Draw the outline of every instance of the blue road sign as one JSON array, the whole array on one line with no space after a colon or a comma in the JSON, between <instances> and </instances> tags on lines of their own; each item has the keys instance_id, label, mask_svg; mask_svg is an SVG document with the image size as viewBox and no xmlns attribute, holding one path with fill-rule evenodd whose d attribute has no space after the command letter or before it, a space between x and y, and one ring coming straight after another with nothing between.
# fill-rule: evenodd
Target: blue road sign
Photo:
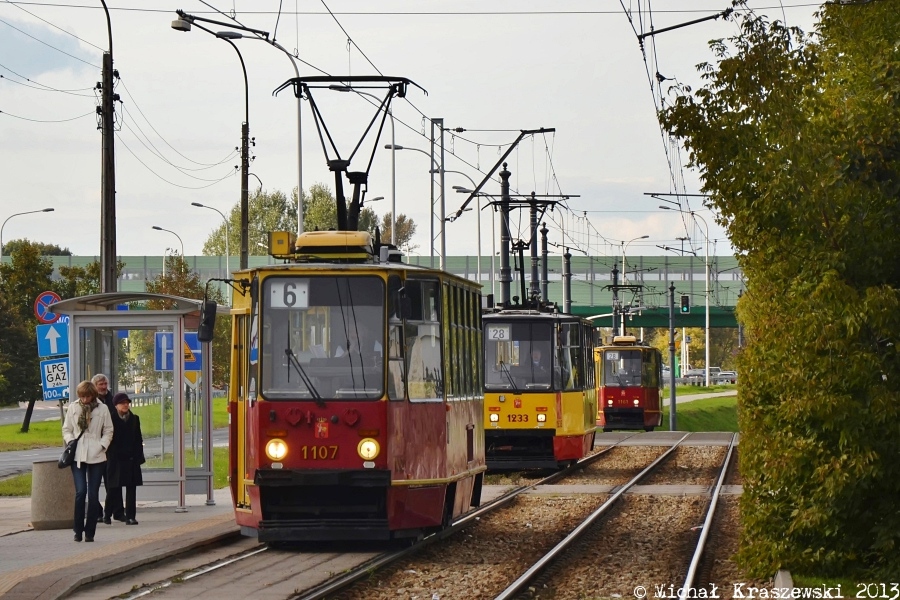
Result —
<instances>
[{"instance_id":1,"label":"blue road sign","mask_svg":"<svg viewBox=\"0 0 900 600\"><path fill-rule=\"evenodd\" d=\"M201 345L196 332L186 332L184 335L184 369L187 371L201 371L202 362L201 349Z\"/></svg>"},{"instance_id":2,"label":"blue road sign","mask_svg":"<svg viewBox=\"0 0 900 600\"><path fill-rule=\"evenodd\" d=\"M69 349L68 326L60 323L54 323L36 326L36 332L38 348L38 356L43 357L69 354Z\"/></svg>"},{"instance_id":3,"label":"blue road sign","mask_svg":"<svg viewBox=\"0 0 900 600\"><path fill-rule=\"evenodd\" d=\"M52 291L44 291L36 299L34 305L34 314L39 321L46 324L55 322L59 317L49 309L51 305L60 301L61 299L59 295Z\"/></svg>"},{"instance_id":4,"label":"blue road sign","mask_svg":"<svg viewBox=\"0 0 900 600\"><path fill-rule=\"evenodd\" d=\"M174 358L176 349L174 345L174 334L170 332L155 332L154 371L172 371ZM176 350L184 354L184 371L200 371L202 362L201 345L195 332L187 332L184 336L182 347Z\"/></svg>"},{"instance_id":5,"label":"blue road sign","mask_svg":"<svg viewBox=\"0 0 900 600\"><path fill-rule=\"evenodd\" d=\"M67 399L69 395L68 358L58 358L40 362L44 400L49 401Z\"/></svg>"},{"instance_id":6,"label":"blue road sign","mask_svg":"<svg viewBox=\"0 0 900 600\"><path fill-rule=\"evenodd\" d=\"M155 353L154 370L159 371L173 371L174 335L172 332L155 332Z\"/></svg>"}]
</instances>

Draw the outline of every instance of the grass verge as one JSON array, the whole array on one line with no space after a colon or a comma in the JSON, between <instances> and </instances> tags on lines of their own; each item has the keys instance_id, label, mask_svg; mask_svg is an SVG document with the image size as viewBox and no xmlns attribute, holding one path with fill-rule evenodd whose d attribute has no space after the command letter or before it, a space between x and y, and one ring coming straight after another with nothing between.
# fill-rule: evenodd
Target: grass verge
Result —
<instances>
[{"instance_id":1,"label":"grass verge","mask_svg":"<svg viewBox=\"0 0 900 600\"><path fill-rule=\"evenodd\" d=\"M676 404L676 423L678 431L695 432L715 431L724 432L738 432L736 396L697 400L682 404ZM665 407L663 411L663 423L657 430L669 430L669 407Z\"/></svg>"},{"instance_id":2,"label":"grass verge","mask_svg":"<svg viewBox=\"0 0 900 600\"><path fill-rule=\"evenodd\" d=\"M16 451L52 447L62 447L61 421L56 421L30 422L29 431L25 433L21 432L21 424L0 425L0 451ZM158 437L160 433L161 412L158 405L134 407L133 412L141 417L142 431L144 438ZM213 428L228 427L227 398L214 398L213 403ZM170 413L167 417L167 427L170 431L172 417ZM189 413L185 413L185 425L189 426Z\"/></svg>"},{"instance_id":3,"label":"grass verge","mask_svg":"<svg viewBox=\"0 0 900 600\"><path fill-rule=\"evenodd\" d=\"M30 497L32 485L32 473L27 473L20 475L11 477L0 481L0 497ZM213 449L213 480L214 488L217 489L227 486L228 464L228 448L217 447ZM137 496L140 497L140 491Z\"/></svg>"}]
</instances>

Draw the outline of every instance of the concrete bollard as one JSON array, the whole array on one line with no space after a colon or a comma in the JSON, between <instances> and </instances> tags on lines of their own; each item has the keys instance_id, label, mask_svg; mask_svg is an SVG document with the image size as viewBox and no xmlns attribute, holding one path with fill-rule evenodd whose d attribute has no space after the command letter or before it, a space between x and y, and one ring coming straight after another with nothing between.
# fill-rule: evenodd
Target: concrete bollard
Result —
<instances>
[{"instance_id":1,"label":"concrete bollard","mask_svg":"<svg viewBox=\"0 0 900 600\"><path fill-rule=\"evenodd\" d=\"M73 528L74 522L74 508L75 488L71 468L59 469L57 460L34 461L32 473L31 516L32 527L36 530L69 529Z\"/></svg>"}]
</instances>

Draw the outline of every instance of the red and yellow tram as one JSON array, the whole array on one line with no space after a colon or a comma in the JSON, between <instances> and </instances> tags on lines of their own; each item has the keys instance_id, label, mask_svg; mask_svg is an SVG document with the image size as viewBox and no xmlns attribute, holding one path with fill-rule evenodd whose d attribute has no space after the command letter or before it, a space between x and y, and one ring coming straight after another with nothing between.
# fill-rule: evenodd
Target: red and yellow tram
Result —
<instances>
[{"instance_id":1,"label":"red and yellow tram","mask_svg":"<svg viewBox=\"0 0 900 600\"><path fill-rule=\"evenodd\" d=\"M482 412L480 293L476 284L444 272L386 260L368 233L352 231L307 232L295 240L293 234L273 234L270 252L285 263L238 271L234 304L230 398L230 484L241 532L270 542L412 538L449 524L452 518L479 504L485 461Z\"/></svg>"},{"instance_id":2,"label":"red and yellow tram","mask_svg":"<svg viewBox=\"0 0 900 600\"><path fill-rule=\"evenodd\" d=\"M617 429L643 429L649 432L662 424L662 356L659 350L639 341L633 336L615 336L611 344L598 347L593 351L597 367L599 410L597 414L597 426L606 431Z\"/></svg>"},{"instance_id":3,"label":"red and yellow tram","mask_svg":"<svg viewBox=\"0 0 900 600\"><path fill-rule=\"evenodd\" d=\"M594 334L590 322L571 315L557 313L553 310L519 309L511 308L484 315L485 412L484 421L487 467L493 470L563 467L581 458L592 450L596 428L597 403L592 354Z\"/></svg>"}]
</instances>

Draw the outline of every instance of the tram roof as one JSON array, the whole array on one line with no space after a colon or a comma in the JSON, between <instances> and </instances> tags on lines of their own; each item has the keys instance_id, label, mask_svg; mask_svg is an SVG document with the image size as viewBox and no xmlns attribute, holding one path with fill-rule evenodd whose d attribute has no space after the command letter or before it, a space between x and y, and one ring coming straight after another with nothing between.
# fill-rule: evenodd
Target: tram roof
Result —
<instances>
[{"instance_id":1,"label":"tram roof","mask_svg":"<svg viewBox=\"0 0 900 600\"><path fill-rule=\"evenodd\" d=\"M303 270L326 271L405 271L417 273L440 275L462 282L472 287L481 287L478 283L456 274L436 268L400 262L361 263L325 262L287 262L273 265L262 265L239 272L260 271L299 271Z\"/></svg>"}]
</instances>

